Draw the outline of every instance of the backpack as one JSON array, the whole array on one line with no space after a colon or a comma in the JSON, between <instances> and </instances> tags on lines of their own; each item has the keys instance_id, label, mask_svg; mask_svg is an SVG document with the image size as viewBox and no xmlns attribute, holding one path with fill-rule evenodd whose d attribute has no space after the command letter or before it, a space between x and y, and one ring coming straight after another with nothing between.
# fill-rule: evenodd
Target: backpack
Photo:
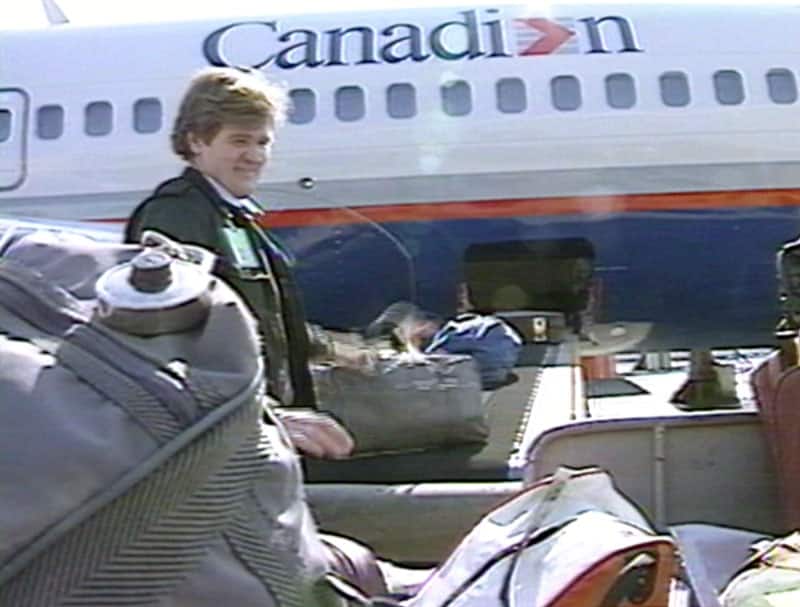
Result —
<instances>
[{"instance_id":1,"label":"backpack","mask_svg":"<svg viewBox=\"0 0 800 607\"><path fill-rule=\"evenodd\" d=\"M0 270L0 433L4 453L0 465L0 604L8 607L103 606L217 607L314 606L342 604L322 580L326 573L323 548L300 491L287 491L300 477L299 465L277 426L262 424L264 398L263 371L254 321L236 293L191 260L196 253L175 245L154 250L55 233L34 233L17 240L7 234Z\"/></svg>"},{"instance_id":2,"label":"backpack","mask_svg":"<svg viewBox=\"0 0 800 607\"><path fill-rule=\"evenodd\" d=\"M468 354L474 358L478 367L483 389L493 389L507 383L512 369L517 363L522 345L522 340L516 330L500 319L493 316L473 314L463 314L445 323L434 336L425 350L426 353Z\"/></svg>"},{"instance_id":3,"label":"backpack","mask_svg":"<svg viewBox=\"0 0 800 607\"><path fill-rule=\"evenodd\" d=\"M9 607L100 606L219 607L341 607L343 600L373 606L399 603L360 597L327 570L324 548L304 500L300 467L277 425L264 425L263 371L254 321L237 295L205 271L211 264L195 263L198 253L168 242L153 252L138 245L116 245L67 235L34 233L20 239L6 238L0 269L0 432L4 453L0 466L0 603ZM524 603L557 607L588 604L580 599L602 595L604 607L632 598L644 607L660 607L669 570L670 543L643 530L633 509L584 473L573 483L537 484L485 518L406 607L485 606L482 583L504 588L525 598L550 597L556 601ZM539 566L553 546L583 555L560 573ZM590 554L579 541L600 530L606 533ZM453 581L462 581L455 602L438 598ZM622 523L594 512L588 520L580 512L593 507L625 519ZM541 583L557 594L541 594Z\"/></svg>"}]
</instances>

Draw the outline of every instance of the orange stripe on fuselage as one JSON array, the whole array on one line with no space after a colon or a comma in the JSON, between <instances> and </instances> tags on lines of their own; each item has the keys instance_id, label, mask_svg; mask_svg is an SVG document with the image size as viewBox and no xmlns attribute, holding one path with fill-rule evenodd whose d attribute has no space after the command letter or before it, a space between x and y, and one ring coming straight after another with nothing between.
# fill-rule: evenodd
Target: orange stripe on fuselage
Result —
<instances>
[{"instance_id":1,"label":"orange stripe on fuselage","mask_svg":"<svg viewBox=\"0 0 800 607\"><path fill-rule=\"evenodd\" d=\"M771 190L737 190L702 192L644 194L628 194L516 199L496 199L452 202L418 203L407 203L387 205L369 205L344 208L325 208L269 211L264 214L262 222L267 227L291 227L351 224L373 222L378 223L514 217L593 214L598 215L650 211L713 210L755 207L800 207L800 189L775 189ZM124 218L98 218L89 221L105 223L124 223Z\"/></svg>"},{"instance_id":2,"label":"orange stripe on fuselage","mask_svg":"<svg viewBox=\"0 0 800 607\"><path fill-rule=\"evenodd\" d=\"M594 214L599 215L634 212L657 211L730 209L752 207L777 207L800 206L800 189L777 189L773 190L745 190L652 194L632 194L516 199L501 199L454 202L415 203L337 208L283 210L266 212L261 223L270 227L295 227L319 225L335 225L373 222L377 223L538 216Z\"/></svg>"}]
</instances>

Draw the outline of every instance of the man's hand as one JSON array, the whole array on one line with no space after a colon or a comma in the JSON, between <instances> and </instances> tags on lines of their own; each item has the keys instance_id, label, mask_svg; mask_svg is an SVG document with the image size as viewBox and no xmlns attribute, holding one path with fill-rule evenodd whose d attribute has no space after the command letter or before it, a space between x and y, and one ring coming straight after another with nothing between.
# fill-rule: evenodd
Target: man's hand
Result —
<instances>
[{"instance_id":1,"label":"man's hand","mask_svg":"<svg viewBox=\"0 0 800 607\"><path fill-rule=\"evenodd\" d=\"M363 346L356 346L334 342L332 349L332 361L341 366L361 371L365 373L372 373L376 369L378 362L378 355L377 350Z\"/></svg>"},{"instance_id":2,"label":"man's hand","mask_svg":"<svg viewBox=\"0 0 800 607\"><path fill-rule=\"evenodd\" d=\"M346 457L353 451L354 441L348 432L330 416L309 409L275 408L274 412L276 416L284 426L295 449L304 454L319 458L326 458L337 459Z\"/></svg>"}]
</instances>

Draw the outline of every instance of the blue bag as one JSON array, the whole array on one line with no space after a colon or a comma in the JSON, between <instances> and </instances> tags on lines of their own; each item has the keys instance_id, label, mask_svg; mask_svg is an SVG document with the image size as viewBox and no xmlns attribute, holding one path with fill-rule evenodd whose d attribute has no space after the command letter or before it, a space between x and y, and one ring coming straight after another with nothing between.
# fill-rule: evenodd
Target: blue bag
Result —
<instances>
[{"instance_id":1,"label":"blue bag","mask_svg":"<svg viewBox=\"0 0 800 607\"><path fill-rule=\"evenodd\" d=\"M494 389L507 382L511 370L517 362L522 344L522 339L514 329L499 318L475 314L463 314L447 322L434 336L429 346L425 349L425 353L434 353L469 354L474 358L477 364L483 389Z\"/></svg>"}]
</instances>

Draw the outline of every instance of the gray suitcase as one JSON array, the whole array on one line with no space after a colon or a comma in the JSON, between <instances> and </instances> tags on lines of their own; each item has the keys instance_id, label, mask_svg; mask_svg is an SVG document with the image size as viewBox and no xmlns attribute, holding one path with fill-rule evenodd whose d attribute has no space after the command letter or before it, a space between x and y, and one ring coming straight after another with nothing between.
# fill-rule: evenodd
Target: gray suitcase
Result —
<instances>
[{"instance_id":1,"label":"gray suitcase","mask_svg":"<svg viewBox=\"0 0 800 607\"><path fill-rule=\"evenodd\" d=\"M412 360L402 355L381 359L372 373L337 366L319 365L313 369L319 409L335 417L354 435L356 452L404 451L469 443L485 444L489 433L487 414L483 404L479 376L473 359L469 356L435 354Z\"/></svg>"}]
</instances>

